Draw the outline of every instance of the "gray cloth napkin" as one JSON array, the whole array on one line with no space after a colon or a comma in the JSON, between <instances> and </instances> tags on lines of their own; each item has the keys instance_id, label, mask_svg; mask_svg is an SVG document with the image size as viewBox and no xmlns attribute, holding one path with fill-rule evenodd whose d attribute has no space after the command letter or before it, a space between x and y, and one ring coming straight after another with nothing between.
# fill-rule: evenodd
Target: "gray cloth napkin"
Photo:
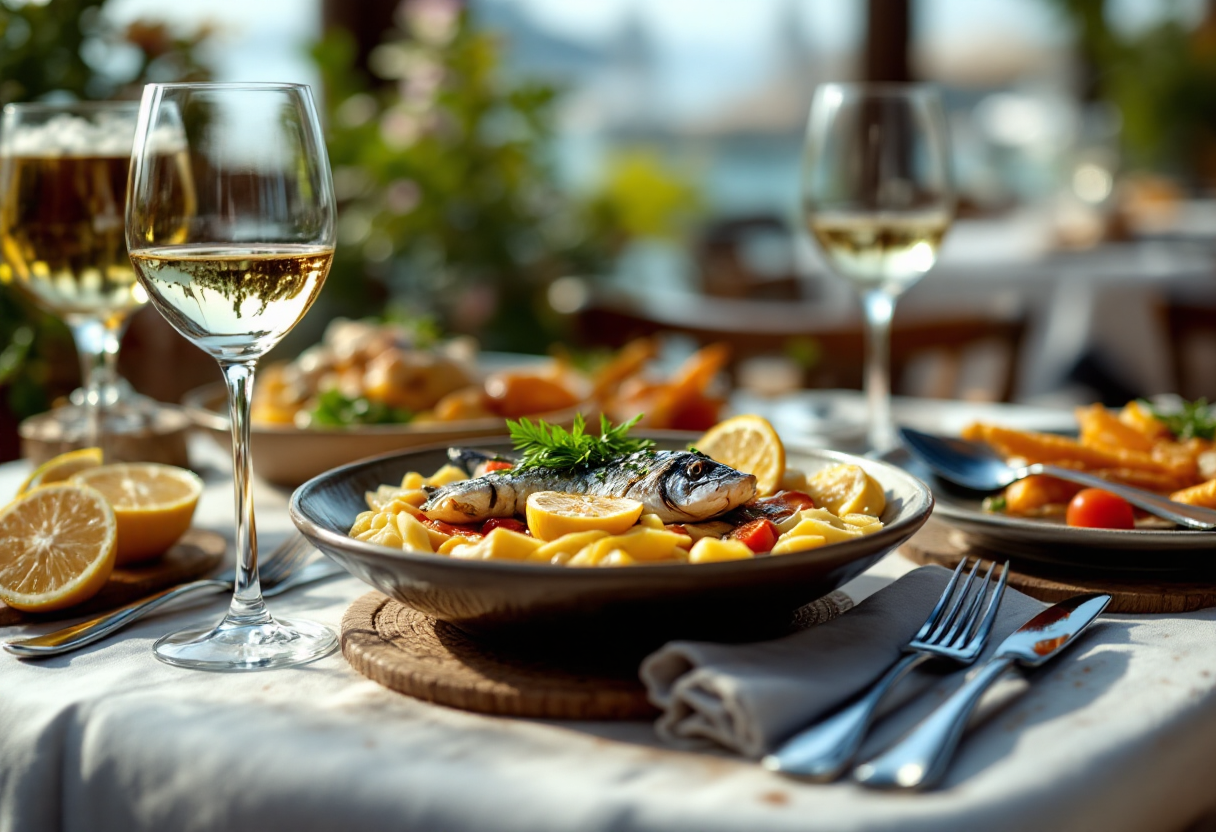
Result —
<instances>
[{"instance_id":1,"label":"gray cloth napkin","mask_svg":"<svg viewBox=\"0 0 1216 832\"><path fill-rule=\"evenodd\" d=\"M900 657L902 649L922 625L948 581L951 572L935 565L914 570L838 618L774 641L738 645L674 641L644 659L639 672L651 700L662 712L655 726L661 739L683 745L712 742L749 757L758 758L800 729L837 709L878 679ZM1013 589L1006 590L985 656L993 652L1003 638L1043 609L1045 605ZM921 680L907 679L905 691L922 689L940 670L918 669Z\"/></svg>"}]
</instances>

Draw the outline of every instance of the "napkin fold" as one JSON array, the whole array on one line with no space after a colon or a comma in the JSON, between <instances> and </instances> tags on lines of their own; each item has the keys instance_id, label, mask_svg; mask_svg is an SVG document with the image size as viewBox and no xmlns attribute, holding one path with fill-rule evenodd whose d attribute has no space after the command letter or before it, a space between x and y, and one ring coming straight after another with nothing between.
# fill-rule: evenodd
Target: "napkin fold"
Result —
<instances>
[{"instance_id":1,"label":"napkin fold","mask_svg":"<svg viewBox=\"0 0 1216 832\"><path fill-rule=\"evenodd\" d=\"M655 728L664 741L685 745L712 742L749 757L758 758L799 730L834 711L876 681L900 657L902 649L921 627L949 580L951 572L935 565L912 571L837 618L774 641L735 645L684 641L670 642L643 661L639 672L651 701L662 711ZM983 659L994 651L1003 639L1044 608L1045 604L1007 587ZM919 677L919 689L940 676L940 663L937 671L922 666L911 675ZM918 689L917 679L907 679L899 686L906 691Z\"/></svg>"}]
</instances>

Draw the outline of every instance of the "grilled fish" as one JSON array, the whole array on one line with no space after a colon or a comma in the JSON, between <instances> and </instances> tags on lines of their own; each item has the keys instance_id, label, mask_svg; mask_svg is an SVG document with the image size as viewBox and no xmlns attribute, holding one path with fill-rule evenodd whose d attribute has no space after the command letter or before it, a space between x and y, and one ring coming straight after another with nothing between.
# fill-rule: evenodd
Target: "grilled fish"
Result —
<instances>
[{"instance_id":1,"label":"grilled fish","mask_svg":"<svg viewBox=\"0 0 1216 832\"><path fill-rule=\"evenodd\" d=\"M605 465L569 471L552 471L544 469L502 470L434 489L420 509L431 519L452 523L471 523L497 517L511 517L523 513L527 497L534 492L548 491L630 498L643 503L644 511L656 514L666 523L696 522L718 516L752 499L756 492L756 478L717 462L702 454L685 451L640 451Z\"/></svg>"}]
</instances>

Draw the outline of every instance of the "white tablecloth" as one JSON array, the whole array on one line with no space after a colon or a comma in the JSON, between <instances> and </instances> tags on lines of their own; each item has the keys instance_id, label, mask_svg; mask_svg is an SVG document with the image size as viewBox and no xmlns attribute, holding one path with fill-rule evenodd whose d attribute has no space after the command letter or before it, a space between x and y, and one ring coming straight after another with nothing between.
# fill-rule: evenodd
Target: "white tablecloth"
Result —
<instances>
[{"instance_id":1,"label":"white tablecloth","mask_svg":"<svg viewBox=\"0 0 1216 832\"><path fill-rule=\"evenodd\" d=\"M850 830L1180 830L1216 806L1216 609L1182 616L1109 617L1036 681L1026 695L976 730L964 746L944 790L921 795L870 793L849 783L805 786L728 756L671 751L659 746L649 724L550 722L495 718L434 706L388 691L356 674L338 654L303 668L245 674L209 674L163 666L150 653L153 640L167 631L219 618L226 602L216 598L145 621L122 636L68 656L30 664L0 653L0 832L56 830L293 830L374 829L461 830ZM339 579L273 600L272 609L337 625L346 606L368 588L354 579ZM197 521L206 528L230 532L231 488L221 459L214 452L197 455L212 465ZM285 494L261 487L256 497L263 546L272 546L289 531ZM911 566L895 555L848 586L860 598ZM18 465L0 466L0 495L13 492L24 470ZM1 640L21 633L13 628L0 631Z\"/></svg>"}]
</instances>

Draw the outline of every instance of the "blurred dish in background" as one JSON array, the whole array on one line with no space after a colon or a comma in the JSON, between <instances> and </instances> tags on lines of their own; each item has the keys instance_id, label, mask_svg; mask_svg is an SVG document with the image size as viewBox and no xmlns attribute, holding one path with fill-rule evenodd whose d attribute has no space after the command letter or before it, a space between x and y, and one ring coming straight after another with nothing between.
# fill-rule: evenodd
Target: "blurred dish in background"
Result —
<instances>
[{"instance_id":1,"label":"blurred dish in background","mask_svg":"<svg viewBox=\"0 0 1216 832\"><path fill-rule=\"evenodd\" d=\"M728 392L715 382L728 357L727 347L712 344L696 352L667 377L650 372L660 348L653 339L639 339L579 370L568 354L553 358L499 353L479 353L472 339L433 340L425 346L403 326L337 319L319 343L290 362L266 367L265 380L255 390L251 436L256 474L273 484L293 487L318 474L351 461L404 448L506 434L505 419L531 418L568 426L578 412L594 418L601 411L620 423L644 412L643 426L653 429L703 430L718 421ZM212 384L187 393L182 403L194 422L226 446L230 432L222 385Z\"/></svg>"}]
</instances>

